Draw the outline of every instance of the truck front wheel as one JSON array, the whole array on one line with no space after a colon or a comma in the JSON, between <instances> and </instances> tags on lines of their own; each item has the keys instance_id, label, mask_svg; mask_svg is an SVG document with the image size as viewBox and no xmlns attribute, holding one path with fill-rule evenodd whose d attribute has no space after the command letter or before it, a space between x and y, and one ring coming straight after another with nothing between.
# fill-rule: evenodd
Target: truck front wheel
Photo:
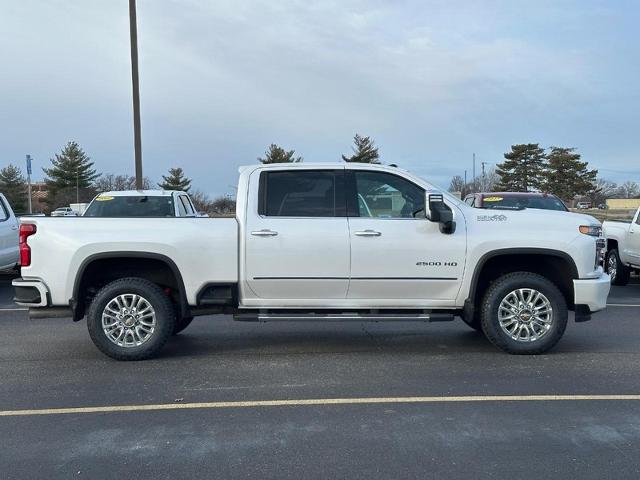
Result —
<instances>
[{"instance_id":1,"label":"truck front wheel","mask_svg":"<svg viewBox=\"0 0 640 480\"><path fill-rule=\"evenodd\" d=\"M165 344L174 331L176 319L172 303L159 286L145 279L132 277L119 279L108 284L98 291L90 306L87 317L87 323L90 337L99 350L110 357L119 360L143 360L156 355Z\"/></svg>"},{"instance_id":2,"label":"truck front wheel","mask_svg":"<svg viewBox=\"0 0 640 480\"><path fill-rule=\"evenodd\" d=\"M488 289L484 297L481 308L481 322L483 331L490 342L503 351L513 354L538 354L546 352L556 345L566 330L568 314L566 300L556 285L543 276L529 272L513 272L505 275L496 280Z\"/></svg>"},{"instance_id":3,"label":"truck front wheel","mask_svg":"<svg viewBox=\"0 0 640 480\"><path fill-rule=\"evenodd\" d=\"M630 277L630 269L621 262L619 255L618 250L614 248L608 251L605 264L607 273L611 276L611 285L616 285L623 286L628 284Z\"/></svg>"}]
</instances>

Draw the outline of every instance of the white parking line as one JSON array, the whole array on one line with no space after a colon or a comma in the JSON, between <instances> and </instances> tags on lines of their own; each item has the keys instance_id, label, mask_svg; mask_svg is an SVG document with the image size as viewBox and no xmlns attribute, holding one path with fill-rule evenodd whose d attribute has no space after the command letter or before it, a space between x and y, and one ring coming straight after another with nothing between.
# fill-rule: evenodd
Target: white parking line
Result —
<instances>
[{"instance_id":1,"label":"white parking line","mask_svg":"<svg viewBox=\"0 0 640 480\"><path fill-rule=\"evenodd\" d=\"M27 308L0 308L0 311L26 311L29 309Z\"/></svg>"},{"instance_id":2,"label":"white parking line","mask_svg":"<svg viewBox=\"0 0 640 480\"><path fill-rule=\"evenodd\" d=\"M610 303L612 304L607 304L608 307L640 307L640 304L626 304Z\"/></svg>"},{"instance_id":3,"label":"white parking line","mask_svg":"<svg viewBox=\"0 0 640 480\"><path fill-rule=\"evenodd\" d=\"M75 414L173 410L209 409L242 408L318 406L339 405L388 404L453 403L476 402L517 402L522 401L535 402L570 401L640 401L640 395L596 394L594 395L491 395L469 396L437 396L338 398L238 401L203 402L193 403L149 404L62 408L41 409L9 410L0 411L0 417L6 417L46 415Z\"/></svg>"}]
</instances>

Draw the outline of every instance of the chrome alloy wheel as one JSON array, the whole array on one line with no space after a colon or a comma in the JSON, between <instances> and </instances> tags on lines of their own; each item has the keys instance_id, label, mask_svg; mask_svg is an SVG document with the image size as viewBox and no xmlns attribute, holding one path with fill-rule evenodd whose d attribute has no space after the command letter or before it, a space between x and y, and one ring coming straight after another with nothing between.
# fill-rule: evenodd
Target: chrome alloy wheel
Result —
<instances>
[{"instance_id":1,"label":"chrome alloy wheel","mask_svg":"<svg viewBox=\"0 0 640 480\"><path fill-rule=\"evenodd\" d=\"M607 263L607 270L610 276L612 281L616 279L617 267L617 256L612 251L612 253L609 257Z\"/></svg>"},{"instance_id":2,"label":"chrome alloy wheel","mask_svg":"<svg viewBox=\"0 0 640 480\"><path fill-rule=\"evenodd\" d=\"M553 310L550 302L546 296L537 290L529 288L521 288L511 292L504 297L498 308L498 318L501 329L512 339L521 342L535 342L549 332L553 322Z\"/></svg>"},{"instance_id":3,"label":"chrome alloy wheel","mask_svg":"<svg viewBox=\"0 0 640 480\"><path fill-rule=\"evenodd\" d=\"M156 327L156 314L152 305L142 296L135 294L121 294L110 300L104 308L101 321L103 330L108 339L118 346L127 348L140 346L152 337Z\"/></svg>"}]
</instances>

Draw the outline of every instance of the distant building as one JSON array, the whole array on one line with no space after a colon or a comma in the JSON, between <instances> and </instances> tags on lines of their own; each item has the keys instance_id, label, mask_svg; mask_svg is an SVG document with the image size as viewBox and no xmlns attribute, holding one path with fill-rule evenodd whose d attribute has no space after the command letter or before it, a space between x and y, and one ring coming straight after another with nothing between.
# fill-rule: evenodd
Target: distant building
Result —
<instances>
[{"instance_id":1,"label":"distant building","mask_svg":"<svg viewBox=\"0 0 640 480\"><path fill-rule=\"evenodd\" d=\"M47 186L45 182L35 182L31 184L32 200L32 211L35 213L48 211L48 205L44 202L48 194L47 190Z\"/></svg>"},{"instance_id":2,"label":"distant building","mask_svg":"<svg viewBox=\"0 0 640 480\"><path fill-rule=\"evenodd\" d=\"M608 209L637 209L640 205L640 198L633 199L607 199L606 202Z\"/></svg>"}]
</instances>

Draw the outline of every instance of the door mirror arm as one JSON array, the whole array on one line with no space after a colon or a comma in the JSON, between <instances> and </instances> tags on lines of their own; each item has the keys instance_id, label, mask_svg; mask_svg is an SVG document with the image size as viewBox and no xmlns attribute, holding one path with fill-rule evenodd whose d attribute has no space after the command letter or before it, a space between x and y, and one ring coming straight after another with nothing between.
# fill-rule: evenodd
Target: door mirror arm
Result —
<instances>
[{"instance_id":1,"label":"door mirror arm","mask_svg":"<svg viewBox=\"0 0 640 480\"><path fill-rule=\"evenodd\" d=\"M443 195L439 193L432 193L426 195L427 211L426 217L432 222L439 223L440 232L444 234L451 234L455 232L456 224L453 218L453 212L449 206L444 202Z\"/></svg>"}]
</instances>

